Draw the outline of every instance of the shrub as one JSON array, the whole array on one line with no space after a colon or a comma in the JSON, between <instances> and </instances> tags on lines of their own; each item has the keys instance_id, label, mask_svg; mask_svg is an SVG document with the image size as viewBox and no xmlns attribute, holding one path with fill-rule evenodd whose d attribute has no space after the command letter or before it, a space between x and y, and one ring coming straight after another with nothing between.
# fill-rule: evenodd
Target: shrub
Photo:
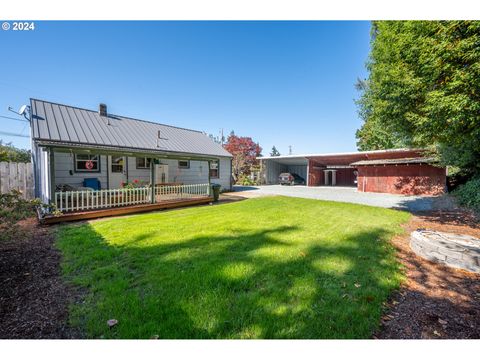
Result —
<instances>
[{"instance_id":1,"label":"shrub","mask_svg":"<svg viewBox=\"0 0 480 360\"><path fill-rule=\"evenodd\" d=\"M22 193L17 190L12 190L10 193L0 194L0 240L4 240L9 238L18 232L18 227L17 222L24 219L35 215L35 209L39 206L41 206L41 202L37 199L31 200L26 200L22 198Z\"/></svg>"},{"instance_id":2,"label":"shrub","mask_svg":"<svg viewBox=\"0 0 480 360\"><path fill-rule=\"evenodd\" d=\"M480 178L474 178L469 181L463 185L460 185L453 193L456 197L461 205L468 207L474 210L480 214Z\"/></svg>"},{"instance_id":3,"label":"shrub","mask_svg":"<svg viewBox=\"0 0 480 360\"><path fill-rule=\"evenodd\" d=\"M246 186L256 185L256 182L250 178L251 177L245 175L241 175L238 179L236 183L236 184Z\"/></svg>"}]
</instances>

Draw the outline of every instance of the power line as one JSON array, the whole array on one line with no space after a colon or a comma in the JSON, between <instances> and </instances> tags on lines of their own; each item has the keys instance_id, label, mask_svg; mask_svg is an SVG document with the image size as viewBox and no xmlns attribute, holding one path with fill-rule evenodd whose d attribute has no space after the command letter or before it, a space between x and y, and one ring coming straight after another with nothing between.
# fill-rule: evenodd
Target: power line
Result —
<instances>
[{"instance_id":1,"label":"power line","mask_svg":"<svg viewBox=\"0 0 480 360\"><path fill-rule=\"evenodd\" d=\"M12 133L8 132L0 131L0 135L3 135L16 137L31 138L29 137L31 136L27 135Z\"/></svg>"},{"instance_id":2,"label":"power line","mask_svg":"<svg viewBox=\"0 0 480 360\"><path fill-rule=\"evenodd\" d=\"M14 120L22 122L26 122L29 123L29 121L28 120L13 118L14 117L2 116L0 114L0 118L11 119L9 120Z\"/></svg>"}]
</instances>

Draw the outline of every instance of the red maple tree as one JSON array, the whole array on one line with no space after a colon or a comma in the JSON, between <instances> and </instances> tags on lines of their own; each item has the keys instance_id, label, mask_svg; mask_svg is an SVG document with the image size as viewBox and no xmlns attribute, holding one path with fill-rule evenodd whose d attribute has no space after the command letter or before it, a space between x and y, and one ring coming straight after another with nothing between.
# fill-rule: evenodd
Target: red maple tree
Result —
<instances>
[{"instance_id":1,"label":"red maple tree","mask_svg":"<svg viewBox=\"0 0 480 360\"><path fill-rule=\"evenodd\" d=\"M226 150L233 155L232 164L232 169L234 180L237 181L241 175L249 175L254 167L258 165L258 161L257 159L261 154L262 149L259 144L254 142L251 137L242 137L235 135L233 130L228 137L227 142L223 145Z\"/></svg>"}]
</instances>

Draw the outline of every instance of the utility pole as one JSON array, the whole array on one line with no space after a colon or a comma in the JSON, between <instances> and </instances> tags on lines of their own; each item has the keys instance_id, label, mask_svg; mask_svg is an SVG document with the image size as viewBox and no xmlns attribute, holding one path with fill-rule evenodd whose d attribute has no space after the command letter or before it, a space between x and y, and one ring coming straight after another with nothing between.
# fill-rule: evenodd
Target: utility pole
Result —
<instances>
[{"instance_id":1,"label":"utility pole","mask_svg":"<svg viewBox=\"0 0 480 360\"><path fill-rule=\"evenodd\" d=\"M292 147L293 146L289 145L289 155L292 155Z\"/></svg>"}]
</instances>

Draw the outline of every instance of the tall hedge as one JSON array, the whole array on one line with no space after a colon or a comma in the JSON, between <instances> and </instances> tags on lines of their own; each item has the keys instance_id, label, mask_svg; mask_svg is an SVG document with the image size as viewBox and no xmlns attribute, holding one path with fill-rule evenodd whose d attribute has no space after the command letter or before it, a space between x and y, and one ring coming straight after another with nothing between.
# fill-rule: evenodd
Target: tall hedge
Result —
<instances>
[{"instance_id":1,"label":"tall hedge","mask_svg":"<svg viewBox=\"0 0 480 360\"><path fill-rule=\"evenodd\" d=\"M406 146L431 148L439 157L444 164L458 166L464 173L480 175L480 21L376 21L372 23L371 38L371 49L367 65L370 76L356 85L362 93L357 101L359 113L365 124L357 131L358 147L362 150L380 149Z\"/></svg>"}]
</instances>

